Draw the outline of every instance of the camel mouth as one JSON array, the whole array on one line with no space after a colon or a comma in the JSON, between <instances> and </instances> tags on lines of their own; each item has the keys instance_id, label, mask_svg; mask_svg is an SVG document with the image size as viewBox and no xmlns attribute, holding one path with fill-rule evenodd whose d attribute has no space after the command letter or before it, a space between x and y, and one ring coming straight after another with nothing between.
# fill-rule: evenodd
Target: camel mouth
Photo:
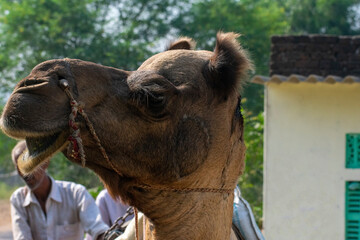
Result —
<instances>
[{"instance_id":1,"label":"camel mouth","mask_svg":"<svg viewBox=\"0 0 360 240\"><path fill-rule=\"evenodd\" d=\"M18 166L21 172L26 175L31 173L35 171L41 165L49 160L53 155L62 150L67 146L69 142L67 140L69 133L68 131L58 132L47 136L35 137L27 137L25 138L27 149L23 152L22 156L18 160Z\"/></svg>"},{"instance_id":2,"label":"camel mouth","mask_svg":"<svg viewBox=\"0 0 360 240\"><path fill-rule=\"evenodd\" d=\"M40 88L48 84L49 84L49 80L43 79L24 79L19 85L16 91L17 93L30 91L33 90Z\"/></svg>"}]
</instances>

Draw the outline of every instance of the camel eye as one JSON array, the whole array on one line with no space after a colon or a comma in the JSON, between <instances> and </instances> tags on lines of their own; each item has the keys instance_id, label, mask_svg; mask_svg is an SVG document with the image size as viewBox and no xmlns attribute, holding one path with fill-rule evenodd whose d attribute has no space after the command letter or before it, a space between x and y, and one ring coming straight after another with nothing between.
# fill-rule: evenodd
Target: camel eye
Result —
<instances>
[{"instance_id":1,"label":"camel eye","mask_svg":"<svg viewBox=\"0 0 360 240\"><path fill-rule=\"evenodd\" d=\"M148 107L150 111L156 112L160 111L164 108L166 103L166 99L164 95L154 94L152 94L150 93L147 99L147 107Z\"/></svg>"},{"instance_id":2,"label":"camel eye","mask_svg":"<svg viewBox=\"0 0 360 240\"><path fill-rule=\"evenodd\" d=\"M129 87L130 91L129 96L131 107L135 107L133 109L141 113L143 117L147 118L153 121L159 121L165 118L170 115L170 109L169 105L173 102L174 97L176 97L179 93L177 89L169 80L164 77L153 72L145 71L137 71L130 76L127 80Z\"/></svg>"},{"instance_id":3,"label":"camel eye","mask_svg":"<svg viewBox=\"0 0 360 240\"><path fill-rule=\"evenodd\" d=\"M151 118L159 119L164 117L166 115L166 111L167 100L165 95L161 92L152 92L147 89L142 89L136 93L131 96L132 102L137 105L140 111Z\"/></svg>"},{"instance_id":4,"label":"camel eye","mask_svg":"<svg viewBox=\"0 0 360 240\"><path fill-rule=\"evenodd\" d=\"M158 94L154 93L150 93L146 95L146 101L144 102L145 112L148 115L153 118L163 118L165 114L166 102L166 97L163 95Z\"/></svg>"}]
</instances>

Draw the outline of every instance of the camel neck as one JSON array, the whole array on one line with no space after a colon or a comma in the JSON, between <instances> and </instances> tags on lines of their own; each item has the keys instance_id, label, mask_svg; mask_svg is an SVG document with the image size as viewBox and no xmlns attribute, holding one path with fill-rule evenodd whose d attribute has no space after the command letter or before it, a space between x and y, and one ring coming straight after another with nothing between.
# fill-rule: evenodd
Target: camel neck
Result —
<instances>
[{"instance_id":1,"label":"camel neck","mask_svg":"<svg viewBox=\"0 0 360 240\"><path fill-rule=\"evenodd\" d=\"M168 193L168 195L163 197L162 201L155 203L150 203L143 211L146 217L145 240L151 240L194 239L230 239L231 220L233 203L233 194L223 193L193 193Z\"/></svg>"}]
</instances>

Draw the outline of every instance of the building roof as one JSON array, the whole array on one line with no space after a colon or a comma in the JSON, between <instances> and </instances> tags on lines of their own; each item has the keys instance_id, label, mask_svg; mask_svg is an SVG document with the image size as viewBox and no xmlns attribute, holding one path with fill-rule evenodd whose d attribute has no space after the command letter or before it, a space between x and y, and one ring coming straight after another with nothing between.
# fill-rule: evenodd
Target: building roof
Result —
<instances>
[{"instance_id":1,"label":"building roof","mask_svg":"<svg viewBox=\"0 0 360 240\"><path fill-rule=\"evenodd\" d=\"M313 75L306 76L294 74L287 76L279 75L275 74L270 77L266 76L257 75L252 78L251 81L252 83L263 84L263 85L269 83L284 83L282 82L297 83L303 82L312 83L319 83L317 82L324 83L332 84L337 83L360 83L360 77L358 76L353 76L351 75L343 77L335 76L334 75L322 76L311 74Z\"/></svg>"},{"instance_id":2,"label":"building roof","mask_svg":"<svg viewBox=\"0 0 360 240\"><path fill-rule=\"evenodd\" d=\"M332 75L341 76L345 76L349 75L358 76L360 75L360 57L359 53L360 49L360 36L346 36L324 35L307 35L293 36L273 36L271 39L271 50L269 75L272 76L275 74L283 75L287 76L293 74L297 74L307 76L311 74L316 74L322 76Z\"/></svg>"}]
</instances>

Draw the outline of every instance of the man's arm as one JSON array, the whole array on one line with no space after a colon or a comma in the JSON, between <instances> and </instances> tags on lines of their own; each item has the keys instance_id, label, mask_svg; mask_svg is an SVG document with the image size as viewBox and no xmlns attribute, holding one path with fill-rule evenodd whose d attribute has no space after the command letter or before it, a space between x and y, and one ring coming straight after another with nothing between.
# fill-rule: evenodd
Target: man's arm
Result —
<instances>
[{"instance_id":1,"label":"man's arm","mask_svg":"<svg viewBox=\"0 0 360 240\"><path fill-rule=\"evenodd\" d=\"M102 220L100 215L99 210L94 200L84 187L80 185L80 186L77 190L76 197L79 214L80 220L84 228L84 230L92 236L94 240L98 240L102 239L104 232L109 228Z\"/></svg>"},{"instance_id":2,"label":"man's arm","mask_svg":"<svg viewBox=\"0 0 360 240\"><path fill-rule=\"evenodd\" d=\"M32 236L31 229L28 223L27 222L27 217L26 210L22 205L22 203L20 197L15 195L16 191L11 197L10 199L11 209L11 215L12 227L13 239L22 240L32 240Z\"/></svg>"},{"instance_id":3,"label":"man's arm","mask_svg":"<svg viewBox=\"0 0 360 240\"><path fill-rule=\"evenodd\" d=\"M107 209L107 207L105 199L105 194L103 194L103 190L97 197L95 201L95 202L99 209L99 211L103 221L110 227L111 227L113 223L112 224L111 219L109 213Z\"/></svg>"}]
</instances>

